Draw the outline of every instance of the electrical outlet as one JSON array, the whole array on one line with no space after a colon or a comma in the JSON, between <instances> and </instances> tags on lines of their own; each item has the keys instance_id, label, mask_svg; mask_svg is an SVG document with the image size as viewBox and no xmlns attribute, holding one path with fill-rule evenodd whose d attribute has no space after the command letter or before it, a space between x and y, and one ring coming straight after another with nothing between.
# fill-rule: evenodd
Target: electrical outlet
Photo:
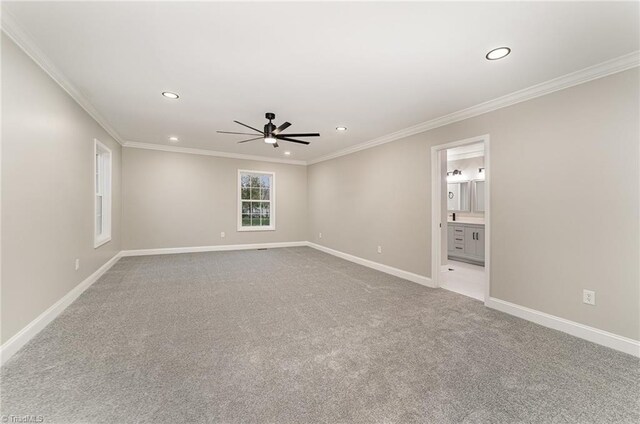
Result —
<instances>
[{"instance_id":1,"label":"electrical outlet","mask_svg":"<svg viewBox=\"0 0 640 424\"><path fill-rule=\"evenodd\" d=\"M75 259L75 269L76 271L79 270L80 265L80 261L79 259Z\"/></svg>"},{"instance_id":2,"label":"electrical outlet","mask_svg":"<svg viewBox=\"0 0 640 424\"><path fill-rule=\"evenodd\" d=\"M226 235L225 232L221 232L220 235L221 238L225 238Z\"/></svg>"},{"instance_id":3,"label":"electrical outlet","mask_svg":"<svg viewBox=\"0 0 640 424\"><path fill-rule=\"evenodd\" d=\"M382 248L383 247L379 246L377 248L377 253L380 254L382 253Z\"/></svg>"},{"instance_id":4,"label":"electrical outlet","mask_svg":"<svg viewBox=\"0 0 640 424\"><path fill-rule=\"evenodd\" d=\"M322 238L322 234L320 231L319 236L320 240Z\"/></svg>"},{"instance_id":5,"label":"electrical outlet","mask_svg":"<svg viewBox=\"0 0 640 424\"><path fill-rule=\"evenodd\" d=\"M595 295L596 295L595 291L587 290L583 290L583 303L591 305L595 305L596 303Z\"/></svg>"}]
</instances>

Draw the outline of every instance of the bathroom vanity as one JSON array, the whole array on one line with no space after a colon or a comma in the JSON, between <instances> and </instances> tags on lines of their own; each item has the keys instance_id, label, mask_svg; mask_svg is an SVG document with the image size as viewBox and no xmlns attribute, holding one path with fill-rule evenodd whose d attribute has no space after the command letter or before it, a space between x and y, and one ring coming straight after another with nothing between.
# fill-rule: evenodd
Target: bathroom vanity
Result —
<instances>
[{"instance_id":1,"label":"bathroom vanity","mask_svg":"<svg viewBox=\"0 0 640 424\"><path fill-rule=\"evenodd\" d=\"M475 264L484 266L484 251L485 247L484 224L448 221L448 257L452 259Z\"/></svg>"}]
</instances>

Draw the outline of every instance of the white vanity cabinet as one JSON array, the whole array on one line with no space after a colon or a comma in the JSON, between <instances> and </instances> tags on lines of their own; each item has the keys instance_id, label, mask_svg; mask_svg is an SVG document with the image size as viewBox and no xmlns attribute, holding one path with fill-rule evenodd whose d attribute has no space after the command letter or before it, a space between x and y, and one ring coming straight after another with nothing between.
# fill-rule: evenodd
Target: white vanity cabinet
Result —
<instances>
[{"instance_id":1,"label":"white vanity cabinet","mask_svg":"<svg viewBox=\"0 0 640 424\"><path fill-rule=\"evenodd\" d=\"M476 264L484 265L484 251L485 247L484 228L484 224L477 224L448 222L448 258Z\"/></svg>"}]
</instances>

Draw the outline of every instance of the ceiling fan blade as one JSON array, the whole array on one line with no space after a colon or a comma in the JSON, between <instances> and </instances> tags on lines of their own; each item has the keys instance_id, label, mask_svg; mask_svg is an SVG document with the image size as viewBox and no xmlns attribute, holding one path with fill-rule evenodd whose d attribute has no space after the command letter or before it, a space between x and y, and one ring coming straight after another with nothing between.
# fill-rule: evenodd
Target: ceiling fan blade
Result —
<instances>
[{"instance_id":1,"label":"ceiling fan blade","mask_svg":"<svg viewBox=\"0 0 640 424\"><path fill-rule=\"evenodd\" d=\"M288 138L283 136L279 136L275 137L279 140L280 140L297 143L308 145L310 144L310 142L297 140Z\"/></svg>"},{"instance_id":2,"label":"ceiling fan blade","mask_svg":"<svg viewBox=\"0 0 640 424\"><path fill-rule=\"evenodd\" d=\"M260 139L263 139L263 137L257 137L255 138L249 139L241 141L238 142L238 144L247 142Z\"/></svg>"},{"instance_id":3,"label":"ceiling fan blade","mask_svg":"<svg viewBox=\"0 0 640 424\"><path fill-rule=\"evenodd\" d=\"M294 134L282 134L282 136L291 137L317 137L321 135L318 133L296 133Z\"/></svg>"},{"instance_id":4,"label":"ceiling fan blade","mask_svg":"<svg viewBox=\"0 0 640 424\"><path fill-rule=\"evenodd\" d=\"M238 121L234 120L235 123L239 124L255 131L261 134L264 134L263 131L261 131L257 129L245 124Z\"/></svg>"},{"instance_id":5,"label":"ceiling fan blade","mask_svg":"<svg viewBox=\"0 0 640 424\"><path fill-rule=\"evenodd\" d=\"M228 134L248 135L255 135L257 134L248 133L236 132L220 131L216 131L217 133Z\"/></svg>"},{"instance_id":6,"label":"ceiling fan blade","mask_svg":"<svg viewBox=\"0 0 640 424\"><path fill-rule=\"evenodd\" d=\"M285 122L277 128L271 133L275 135L276 135L283 131L290 126L291 126L291 123L287 122Z\"/></svg>"},{"instance_id":7,"label":"ceiling fan blade","mask_svg":"<svg viewBox=\"0 0 640 424\"><path fill-rule=\"evenodd\" d=\"M275 148L279 147L278 143L277 142L273 144L274 149Z\"/></svg>"}]
</instances>

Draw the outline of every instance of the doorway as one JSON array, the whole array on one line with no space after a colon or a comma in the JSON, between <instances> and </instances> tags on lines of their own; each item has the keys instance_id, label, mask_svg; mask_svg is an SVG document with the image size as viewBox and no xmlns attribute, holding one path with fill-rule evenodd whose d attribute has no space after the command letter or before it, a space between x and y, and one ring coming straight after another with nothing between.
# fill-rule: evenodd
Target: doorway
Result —
<instances>
[{"instance_id":1,"label":"doorway","mask_svg":"<svg viewBox=\"0 0 640 424\"><path fill-rule=\"evenodd\" d=\"M489 299L490 287L490 146L489 134L434 146L431 150L432 170L432 279L436 287L447 289L485 302Z\"/></svg>"}]
</instances>

